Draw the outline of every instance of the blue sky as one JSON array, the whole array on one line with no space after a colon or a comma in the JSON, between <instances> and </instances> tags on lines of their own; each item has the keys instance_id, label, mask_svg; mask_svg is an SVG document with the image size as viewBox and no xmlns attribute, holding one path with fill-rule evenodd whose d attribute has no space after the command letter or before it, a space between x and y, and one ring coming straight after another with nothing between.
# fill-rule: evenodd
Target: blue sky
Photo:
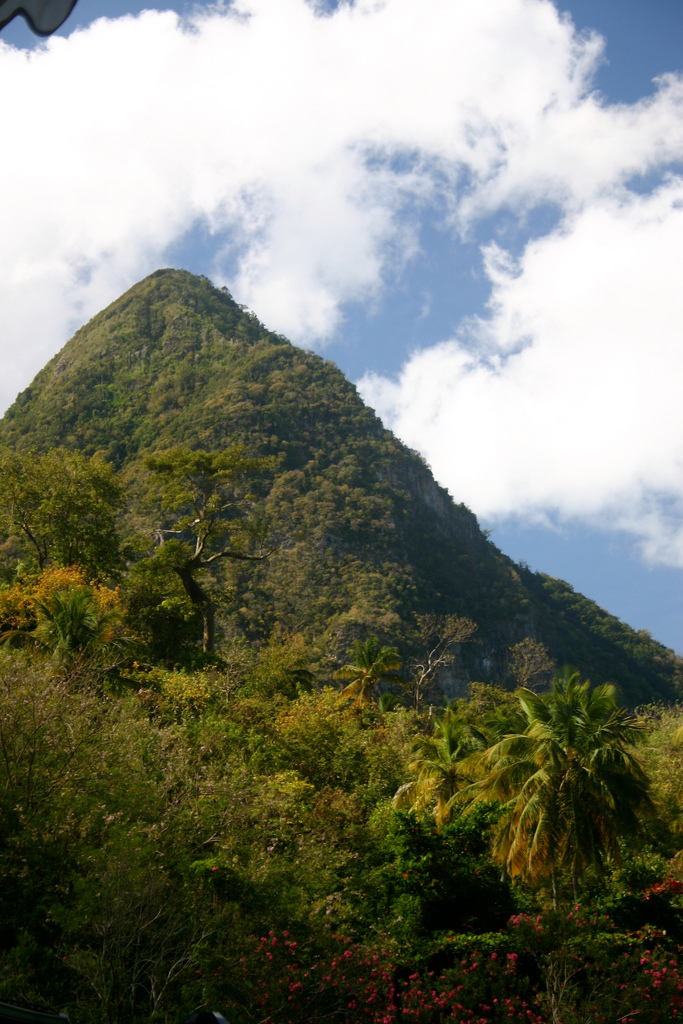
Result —
<instances>
[{"instance_id":1,"label":"blue sky","mask_svg":"<svg viewBox=\"0 0 683 1024\"><path fill-rule=\"evenodd\" d=\"M3 407L80 323L157 265L183 266L227 285L269 325L337 362L400 437L425 454L440 481L475 511L503 551L539 570L560 576L618 616L683 652L683 445L680 408L683 308L680 297L683 140L683 4L678 0L586 0L555 8L546 0L388 0L381 9L362 0L316 17L303 0L245 0L232 9L159 4L146 16L132 3L81 0L55 40L39 44L18 19L4 30L0 66L5 93L21 97L5 124L4 192L15 197L0 234L1 302L5 326Z\"/></svg>"}]
</instances>

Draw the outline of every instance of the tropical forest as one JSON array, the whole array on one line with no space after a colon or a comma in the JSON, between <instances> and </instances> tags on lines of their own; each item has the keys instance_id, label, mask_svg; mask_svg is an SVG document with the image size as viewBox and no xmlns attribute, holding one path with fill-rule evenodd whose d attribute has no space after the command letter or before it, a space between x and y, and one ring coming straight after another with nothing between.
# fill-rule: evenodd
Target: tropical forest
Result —
<instances>
[{"instance_id":1,"label":"tropical forest","mask_svg":"<svg viewBox=\"0 0 683 1024\"><path fill-rule=\"evenodd\" d=\"M186 272L160 269L88 322L39 373L0 421L0 1001L67 1014L71 1024L179 1024L200 1010L219 1012L231 1024L572 1024L683 1021L683 659L644 631L637 632L561 580L532 571L501 553L470 510L437 483L424 459L389 432L335 365L269 331L225 290Z\"/></svg>"}]
</instances>

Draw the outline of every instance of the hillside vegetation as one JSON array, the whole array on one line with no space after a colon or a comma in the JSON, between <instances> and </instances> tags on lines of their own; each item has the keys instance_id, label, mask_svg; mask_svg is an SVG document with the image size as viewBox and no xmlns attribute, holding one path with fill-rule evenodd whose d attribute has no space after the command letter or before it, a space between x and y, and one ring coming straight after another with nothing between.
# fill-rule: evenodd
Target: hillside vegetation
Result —
<instances>
[{"instance_id":1,"label":"hillside vegetation","mask_svg":"<svg viewBox=\"0 0 683 1024\"><path fill-rule=\"evenodd\" d=\"M544 642L556 664L573 663L595 681L615 680L628 702L675 697L681 677L681 660L644 633L636 633L561 582L514 565L479 529L475 515L437 484L424 460L390 434L334 365L272 333L205 278L166 269L150 276L85 325L18 398L0 423L0 442L19 450L63 447L89 455L100 453L122 474L129 494L128 535L150 532L144 455L176 445L217 451L239 442L254 456L277 456L277 469L259 485L277 551L260 565L224 569L219 626L224 635L263 638L273 630L301 632L334 657L342 657L350 641L370 630L400 645L415 613L464 615L478 624L477 642L464 648L440 684L450 696L463 692L469 678L511 681L508 648L528 636Z\"/></svg>"}]
</instances>

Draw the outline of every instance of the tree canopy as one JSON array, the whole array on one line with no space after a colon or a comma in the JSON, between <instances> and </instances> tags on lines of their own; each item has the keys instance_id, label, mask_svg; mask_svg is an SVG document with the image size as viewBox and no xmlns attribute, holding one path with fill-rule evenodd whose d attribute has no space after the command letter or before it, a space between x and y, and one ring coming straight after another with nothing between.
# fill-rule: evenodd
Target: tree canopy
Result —
<instances>
[{"instance_id":1,"label":"tree canopy","mask_svg":"<svg viewBox=\"0 0 683 1024\"><path fill-rule=\"evenodd\" d=\"M122 569L116 518L124 505L123 489L111 466L99 456L89 457L62 449L55 449L43 454L32 451L18 453L4 446L0 451L0 532L19 539L29 559L35 561L40 569L51 563L60 566L79 564L91 579L107 577Z\"/></svg>"}]
</instances>

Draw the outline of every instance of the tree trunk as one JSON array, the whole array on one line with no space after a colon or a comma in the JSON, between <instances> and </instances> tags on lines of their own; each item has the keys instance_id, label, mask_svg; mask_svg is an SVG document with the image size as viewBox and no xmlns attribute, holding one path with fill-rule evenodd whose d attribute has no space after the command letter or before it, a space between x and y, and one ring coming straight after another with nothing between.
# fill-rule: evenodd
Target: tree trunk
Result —
<instances>
[{"instance_id":1,"label":"tree trunk","mask_svg":"<svg viewBox=\"0 0 683 1024\"><path fill-rule=\"evenodd\" d=\"M215 616L212 602L209 596L194 578L190 569L186 568L180 568L176 571L192 603L202 616L203 626L203 652L213 654L215 641Z\"/></svg>"},{"instance_id":2,"label":"tree trunk","mask_svg":"<svg viewBox=\"0 0 683 1024\"><path fill-rule=\"evenodd\" d=\"M47 557L47 553L42 549L40 544L32 532L24 522L22 526L22 530L33 545L36 551L41 572L44 568Z\"/></svg>"},{"instance_id":3,"label":"tree trunk","mask_svg":"<svg viewBox=\"0 0 683 1024\"><path fill-rule=\"evenodd\" d=\"M559 908L558 887L556 868L553 868L551 874L551 878L553 898L553 909L557 912Z\"/></svg>"},{"instance_id":4,"label":"tree trunk","mask_svg":"<svg viewBox=\"0 0 683 1024\"><path fill-rule=\"evenodd\" d=\"M504 861L502 866L501 877L500 879L502 883L506 883L508 880L508 872L507 861Z\"/></svg>"}]
</instances>

